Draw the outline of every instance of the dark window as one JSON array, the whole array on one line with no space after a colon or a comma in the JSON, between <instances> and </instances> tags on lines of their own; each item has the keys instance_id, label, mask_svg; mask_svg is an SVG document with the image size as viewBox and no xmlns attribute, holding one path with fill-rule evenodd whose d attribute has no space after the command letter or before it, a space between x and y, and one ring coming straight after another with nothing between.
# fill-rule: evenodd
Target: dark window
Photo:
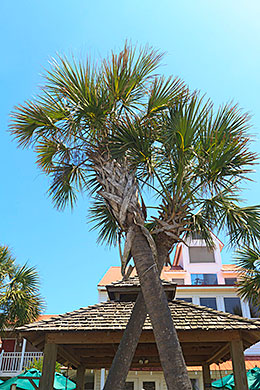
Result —
<instances>
[{"instance_id":1,"label":"dark window","mask_svg":"<svg viewBox=\"0 0 260 390\"><path fill-rule=\"evenodd\" d=\"M173 277L172 282L177 284L178 285L184 285L184 279L174 278Z\"/></svg>"},{"instance_id":2,"label":"dark window","mask_svg":"<svg viewBox=\"0 0 260 390\"><path fill-rule=\"evenodd\" d=\"M216 285L218 284L217 279L217 275L215 274L191 274L191 281L192 285Z\"/></svg>"},{"instance_id":3,"label":"dark window","mask_svg":"<svg viewBox=\"0 0 260 390\"><path fill-rule=\"evenodd\" d=\"M192 378L191 380L192 390L199 390L199 388L198 379Z\"/></svg>"},{"instance_id":4,"label":"dark window","mask_svg":"<svg viewBox=\"0 0 260 390\"><path fill-rule=\"evenodd\" d=\"M85 387L84 385L84 390L94 390L94 374L87 374L85 378L86 378Z\"/></svg>"},{"instance_id":5,"label":"dark window","mask_svg":"<svg viewBox=\"0 0 260 390\"><path fill-rule=\"evenodd\" d=\"M153 381L154 382L150 381L145 381L147 382L143 382L143 390L155 390L155 382Z\"/></svg>"},{"instance_id":6,"label":"dark window","mask_svg":"<svg viewBox=\"0 0 260 390\"><path fill-rule=\"evenodd\" d=\"M260 316L260 307L259 307L255 305L251 302L249 302L250 314L252 318L259 318Z\"/></svg>"},{"instance_id":7,"label":"dark window","mask_svg":"<svg viewBox=\"0 0 260 390\"><path fill-rule=\"evenodd\" d=\"M195 246L197 247L189 247L190 263L211 263L215 262L214 252L206 247L201 247Z\"/></svg>"},{"instance_id":8,"label":"dark window","mask_svg":"<svg viewBox=\"0 0 260 390\"><path fill-rule=\"evenodd\" d=\"M240 299L235 297L233 298L224 298L225 310L227 312L241 316L242 316L242 312Z\"/></svg>"},{"instance_id":9,"label":"dark window","mask_svg":"<svg viewBox=\"0 0 260 390\"><path fill-rule=\"evenodd\" d=\"M128 390L134 390L134 382L126 382L126 384L125 389Z\"/></svg>"},{"instance_id":10,"label":"dark window","mask_svg":"<svg viewBox=\"0 0 260 390\"><path fill-rule=\"evenodd\" d=\"M235 285L237 281L237 278L225 278L225 285Z\"/></svg>"},{"instance_id":11,"label":"dark window","mask_svg":"<svg viewBox=\"0 0 260 390\"><path fill-rule=\"evenodd\" d=\"M217 310L216 298L212 297L202 297L204 298L200 298L200 305Z\"/></svg>"},{"instance_id":12,"label":"dark window","mask_svg":"<svg viewBox=\"0 0 260 390\"><path fill-rule=\"evenodd\" d=\"M192 298L185 297L183 298L176 298L176 300L179 300L187 302L192 303Z\"/></svg>"},{"instance_id":13,"label":"dark window","mask_svg":"<svg viewBox=\"0 0 260 390\"><path fill-rule=\"evenodd\" d=\"M192 235L192 239L195 240L201 239L199 240L203 239L202 234L197 232L193 232Z\"/></svg>"}]
</instances>

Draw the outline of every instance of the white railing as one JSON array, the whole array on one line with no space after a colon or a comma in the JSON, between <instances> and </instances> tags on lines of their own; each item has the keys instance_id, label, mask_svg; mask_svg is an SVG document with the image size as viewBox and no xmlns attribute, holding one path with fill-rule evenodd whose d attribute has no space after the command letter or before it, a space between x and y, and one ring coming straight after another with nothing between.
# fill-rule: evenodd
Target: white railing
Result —
<instances>
[{"instance_id":1,"label":"white railing","mask_svg":"<svg viewBox=\"0 0 260 390\"><path fill-rule=\"evenodd\" d=\"M16 373L20 373L23 369L27 368L34 359L38 360L43 356L43 352L25 352L24 354L21 352L5 352L3 351L0 355L0 376L12 376L18 374Z\"/></svg>"}]
</instances>

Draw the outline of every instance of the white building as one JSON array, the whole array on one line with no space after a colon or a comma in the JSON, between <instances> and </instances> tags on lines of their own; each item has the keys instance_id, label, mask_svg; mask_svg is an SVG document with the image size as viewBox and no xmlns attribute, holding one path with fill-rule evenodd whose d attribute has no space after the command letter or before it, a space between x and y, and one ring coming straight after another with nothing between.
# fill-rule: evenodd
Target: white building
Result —
<instances>
[{"instance_id":1,"label":"white building","mask_svg":"<svg viewBox=\"0 0 260 390\"><path fill-rule=\"evenodd\" d=\"M188 238L186 244L180 243L177 247L172 267L168 266L163 269L161 277L166 280L177 282L176 298L199 305L206 306L221 311L228 312L250 318L254 318L256 315L254 310L246 301L242 300L237 296L235 283L238 277L238 271L235 265L231 264L222 264L221 252L224 245L216 236L212 235L215 245L214 251L208 250L204 241L200 239ZM121 272L120 267L111 267L98 284L99 302L105 302L108 298L105 286L110 283L121 279ZM140 384L143 376L152 375L155 380L154 390L163 389L163 382L162 373L152 373L130 372L128 380L134 383L130 389L141 390ZM260 366L260 343L257 343L245 352L247 369L252 368L256 365ZM218 378L229 373L232 369L231 362L227 362L218 367L212 364L212 377ZM190 370L190 375L193 380L194 388L202 389L202 375L199 367L195 367ZM135 275L135 270L132 275Z\"/></svg>"}]
</instances>

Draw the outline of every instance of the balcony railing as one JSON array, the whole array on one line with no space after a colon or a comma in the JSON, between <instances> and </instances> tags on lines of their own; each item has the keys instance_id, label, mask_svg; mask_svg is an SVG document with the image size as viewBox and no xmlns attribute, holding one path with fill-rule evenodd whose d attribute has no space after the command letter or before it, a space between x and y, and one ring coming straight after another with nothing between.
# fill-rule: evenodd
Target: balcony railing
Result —
<instances>
[{"instance_id":1,"label":"balcony railing","mask_svg":"<svg viewBox=\"0 0 260 390\"><path fill-rule=\"evenodd\" d=\"M0 376L6 376L11 377L16 375L26 368L30 365L30 362L34 361L34 359L38 360L43 356L43 352L6 352L2 351L0 355Z\"/></svg>"}]
</instances>

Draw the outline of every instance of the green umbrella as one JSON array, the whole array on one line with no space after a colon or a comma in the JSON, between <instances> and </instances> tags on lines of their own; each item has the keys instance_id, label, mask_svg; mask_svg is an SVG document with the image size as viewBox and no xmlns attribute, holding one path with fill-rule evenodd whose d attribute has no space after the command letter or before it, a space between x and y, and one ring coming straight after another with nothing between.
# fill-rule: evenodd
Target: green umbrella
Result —
<instances>
[{"instance_id":1,"label":"green umbrella","mask_svg":"<svg viewBox=\"0 0 260 390\"><path fill-rule=\"evenodd\" d=\"M215 388L224 389L233 389L234 379L233 374L230 374L222 378L211 383L211 386ZM1 385L0 388L1 390Z\"/></svg>"},{"instance_id":2,"label":"green umbrella","mask_svg":"<svg viewBox=\"0 0 260 390\"><path fill-rule=\"evenodd\" d=\"M248 386L249 390L259 390L260 388L260 369L259 367L255 367L255 368L248 370L247 374ZM224 377L223 378L213 382L211 385L214 388L235 390L235 386L233 373L229 375ZM0 388L1 390L1 385Z\"/></svg>"},{"instance_id":3,"label":"green umbrella","mask_svg":"<svg viewBox=\"0 0 260 390\"><path fill-rule=\"evenodd\" d=\"M0 390L10 390L10 388L12 384L16 384L17 386L17 390L35 390L33 386L29 381L28 379L24 379L19 377L40 377L42 373L38 370L33 368L29 370L27 370L18 376L12 378L0 384ZM59 373L55 373L54 382L54 390L72 390L76 388L76 384L61 374ZM35 384L39 387L39 379L34 379Z\"/></svg>"}]
</instances>

